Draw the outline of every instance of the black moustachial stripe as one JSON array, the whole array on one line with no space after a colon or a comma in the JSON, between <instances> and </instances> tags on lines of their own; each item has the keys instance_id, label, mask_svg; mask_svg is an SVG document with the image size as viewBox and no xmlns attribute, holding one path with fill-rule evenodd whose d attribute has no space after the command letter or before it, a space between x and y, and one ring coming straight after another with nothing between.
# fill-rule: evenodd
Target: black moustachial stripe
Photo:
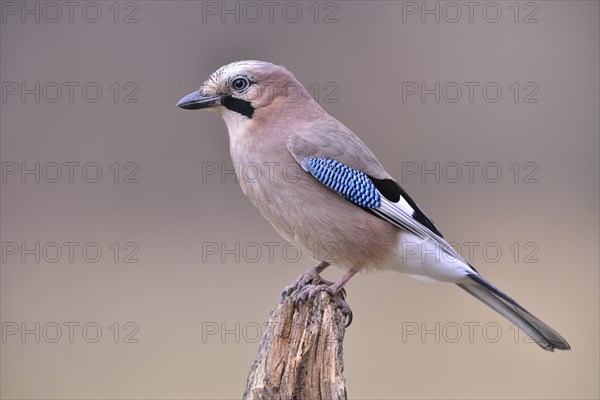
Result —
<instances>
[{"instance_id":1,"label":"black moustachial stripe","mask_svg":"<svg viewBox=\"0 0 600 400\"><path fill-rule=\"evenodd\" d=\"M239 113L251 119L255 110L251 103L247 101L235 98L231 96L227 96L222 99L222 105L228 109Z\"/></svg>"}]
</instances>

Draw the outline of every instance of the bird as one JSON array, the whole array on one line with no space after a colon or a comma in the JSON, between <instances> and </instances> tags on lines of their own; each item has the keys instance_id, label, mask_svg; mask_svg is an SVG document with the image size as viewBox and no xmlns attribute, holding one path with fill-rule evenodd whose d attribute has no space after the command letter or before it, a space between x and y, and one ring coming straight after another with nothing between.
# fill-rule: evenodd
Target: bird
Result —
<instances>
[{"instance_id":1,"label":"bird","mask_svg":"<svg viewBox=\"0 0 600 400\"><path fill-rule=\"evenodd\" d=\"M177 107L188 110L207 109L219 115L227 125L232 162L238 166L252 165L261 171L260 178L244 176L242 168L236 168L241 189L262 215L285 239L296 244L317 263L283 291L286 295L298 289L301 299L310 298L320 291L326 291L337 298L336 302L352 320L351 310L345 301L344 285L358 272L384 270L401 272L422 280L455 284L511 321L545 350L570 350L570 345L559 333L529 312L513 299L488 281L447 242L432 221L388 172L359 137L343 124L325 111L311 96L307 90L285 67L264 61L244 60L224 65L211 74L197 90L179 100ZM346 272L337 282L328 282L319 274L333 264Z\"/></svg>"}]
</instances>

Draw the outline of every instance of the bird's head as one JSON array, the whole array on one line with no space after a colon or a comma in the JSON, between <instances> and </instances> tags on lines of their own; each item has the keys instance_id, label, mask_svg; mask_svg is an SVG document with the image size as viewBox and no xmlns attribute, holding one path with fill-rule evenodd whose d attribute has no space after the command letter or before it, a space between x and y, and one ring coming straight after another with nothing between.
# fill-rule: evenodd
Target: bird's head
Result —
<instances>
[{"instance_id":1,"label":"bird's head","mask_svg":"<svg viewBox=\"0 0 600 400\"><path fill-rule=\"evenodd\" d=\"M306 90L286 68L267 62L247 60L236 62L223 66L216 71L201 85L200 89L184 97L178 102L177 106L184 109L210 109L217 112L230 127L234 122L237 126L240 122L256 119L259 115L274 115L291 107L305 104L313 101Z\"/></svg>"}]
</instances>

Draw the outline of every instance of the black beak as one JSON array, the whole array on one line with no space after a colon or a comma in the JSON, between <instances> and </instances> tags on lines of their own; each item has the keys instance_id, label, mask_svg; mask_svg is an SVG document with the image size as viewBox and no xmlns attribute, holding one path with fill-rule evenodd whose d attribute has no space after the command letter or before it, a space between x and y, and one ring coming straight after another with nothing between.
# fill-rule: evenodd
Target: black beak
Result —
<instances>
[{"instance_id":1,"label":"black beak","mask_svg":"<svg viewBox=\"0 0 600 400\"><path fill-rule=\"evenodd\" d=\"M221 96L205 97L201 95L199 91L194 91L196 92L191 93L184 97L177 103L177 107L184 109L192 110L199 109L207 108L220 105L221 103Z\"/></svg>"}]
</instances>

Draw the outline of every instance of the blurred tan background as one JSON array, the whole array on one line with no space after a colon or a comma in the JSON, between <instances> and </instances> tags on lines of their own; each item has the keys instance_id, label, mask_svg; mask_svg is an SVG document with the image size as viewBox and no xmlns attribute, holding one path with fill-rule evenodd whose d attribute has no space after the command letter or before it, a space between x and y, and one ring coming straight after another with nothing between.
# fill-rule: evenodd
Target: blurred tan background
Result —
<instances>
[{"instance_id":1,"label":"blurred tan background","mask_svg":"<svg viewBox=\"0 0 600 400\"><path fill-rule=\"evenodd\" d=\"M460 2L276 2L272 5L229 2L79 2L75 4L3 1L0 35L2 193L1 198L1 397L8 399L228 399L241 398L263 325L283 288L312 264L284 242L244 197L231 173L226 127L214 114L177 110L175 104L223 64L242 59L266 60L287 66L329 112L356 132L436 223L447 239L458 244L480 272L565 336L574 350L551 354L528 342L502 318L452 285L431 285L388 272L355 277L347 287L355 321L347 331L344 349L348 392L351 399L546 399L591 399L599 397L599 3L594 1L474 2L471 10ZM326 277L338 278L341 271L330 271Z\"/></svg>"}]
</instances>

